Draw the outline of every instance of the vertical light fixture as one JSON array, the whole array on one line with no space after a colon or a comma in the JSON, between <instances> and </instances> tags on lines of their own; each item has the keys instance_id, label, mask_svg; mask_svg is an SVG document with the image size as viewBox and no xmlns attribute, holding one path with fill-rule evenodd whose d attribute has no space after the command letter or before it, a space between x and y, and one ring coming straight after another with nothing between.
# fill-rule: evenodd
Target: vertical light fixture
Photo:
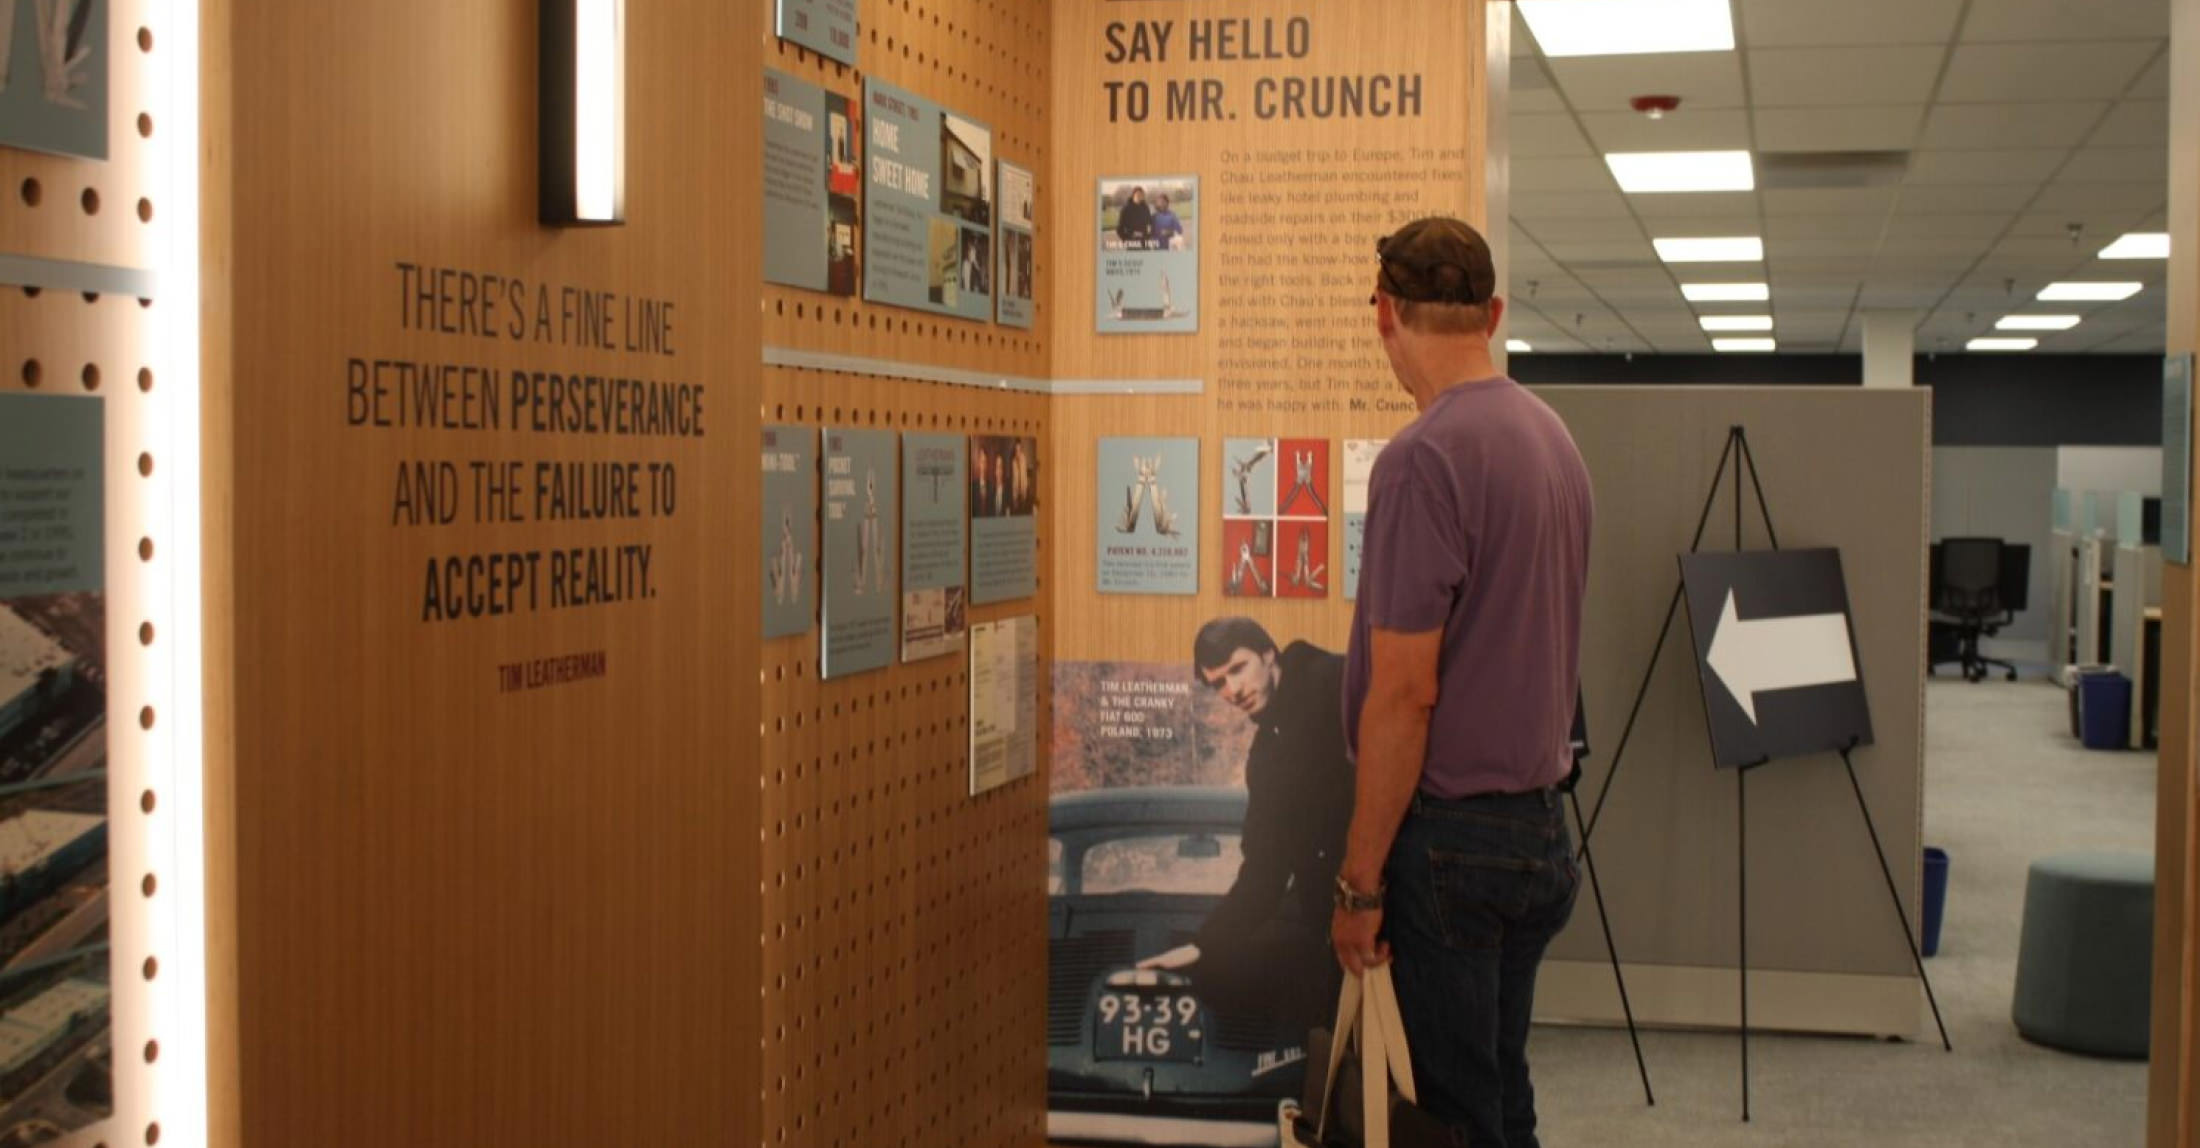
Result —
<instances>
[{"instance_id":1,"label":"vertical light fixture","mask_svg":"<svg viewBox=\"0 0 2200 1148\"><path fill-rule=\"evenodd\" d=\"M625 212L624 0L543 0L541 7L539 124L540 222L553 226L603 226L623 224Z\"/></svg>"}]
</instances>

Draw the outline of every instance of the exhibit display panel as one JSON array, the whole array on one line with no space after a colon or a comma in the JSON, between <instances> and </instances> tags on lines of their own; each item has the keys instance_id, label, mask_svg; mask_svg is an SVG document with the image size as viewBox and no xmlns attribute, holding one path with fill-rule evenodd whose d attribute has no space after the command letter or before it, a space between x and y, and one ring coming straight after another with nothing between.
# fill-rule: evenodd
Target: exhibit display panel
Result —
<instances>
[{"instance_id":1,"label":"exhibit display panel","mask_svg":"<svg viewBox=\"0 0 2200 1148\"><path fill-rule=\"evenodd\" d=\"M754 1129L759 1068L758 788L753 773L759 614L758 186L760 38L714 3L626 3L620 49L624 99L582 110L624 142L624 225L560 230L537 222L541 166L536 109L545 6L520 0L460 5L414 0L339 6L211 0L205 6L205 209L209 681L223 691L208 710L212 863L214 1143L252 1148L543 1143L722 1143Z\"/></svg>"},{"instance_id":2,"label":"exhibit display panel","mask_svg":"<svg viewBox=\"0 0 2200 1148\"><path fill-rule=\"evenodd\" d=\"M904 464L924 469L923 444L967 440L968 653L909 660L931 650L896 642L890 666L822 681L815 635L769 640L761 646L760 854L762 1034L760 1144L950 1143L978 1148L1022 1148L1043 1141L1045 779L1018 775L1017 759L1048 743L1049 680L1013 680L1026 645L1041 667L1051 661L1056 622L1051 552L1056 528L1048 319L1055 304L1049 227L1055 217L1049 53L1057 4L930 0L923 4L865 3L854 68L773 38L768 15L745 27L763 43L768 67L851 103L866 165L880 157L864 92L879 85L916 96L986 129L991 153L981 181L930 189L954 211L924 221L972 248L938 284L968 306L966 319L768 283L762 287L763 403L767 423L860 429L901 436ZM1004 323L1010 294L1030 300L1031 330L992 323L993 308L961 293L965 274L997 279ZM896 585L895 634L928 629L929 598L906 580ZM941 466L900 495L905 506L956 468ZM908 126L887 158L906 165L920 142ZM1028 213L1020 181L994 180L1014 168L1036 174ZM975 142L932 121L934 147ZM974 241L985 233L1016 245L992 251ZM871 260L877 229L865 231L858 258ZM913 508L901 526L914 540L923 516ZM856 194L877 195L870 166ZM963 155L961 177L982 173Z\"/></svg>"},{"instance_id":3,"label":"exhibit display panel","mask_svg":"<svg viewBox=\"0 0 2200 1148\"><path fill-rule=\"evenodd\" d=\"M1052 706L1046 1072L1050 1138L1083 1143L1274 1144L1277 1103L1300 1092L1307 1032L1335 1006L1337 965L1323 938L1353 780L1342 747L1341 663L1351 619L1350 542L1375 449L1414 414L1382 353L1370 304L1377 241L1416 217L1442 213L1484 223L1486 67L1479 46L1489 33L1481 0L1397 0L1373 20L1357 7L1297 0L1251 6L1182 2L1057 5L1052 72L1058 146L1050 169L1053 285L1053 438L1047 461L1054 494ZM1214 659L1194 668L1203 631Z\"/></svg>"},{"instance_id":4,"label":"exhibit display panel","mask_svg":"<svg viewBox=\"0 0 2200 1148\"><path fill-rule=\"evenodd\" d=\"M0 6L0 124L0 644L0 861L9 876L0 911L0 1142L49 1143L65 1148L181 1141L204 1135L203 945L196 640L197 372L160 337L172 321L194 317L189 280L156 276L193 223L187 181L166 182L172 137L188 140L189 109L172 98L191 76L192 36L170 32L179 15L140 0L80 0Z\"/></svg>"}]
</instances>

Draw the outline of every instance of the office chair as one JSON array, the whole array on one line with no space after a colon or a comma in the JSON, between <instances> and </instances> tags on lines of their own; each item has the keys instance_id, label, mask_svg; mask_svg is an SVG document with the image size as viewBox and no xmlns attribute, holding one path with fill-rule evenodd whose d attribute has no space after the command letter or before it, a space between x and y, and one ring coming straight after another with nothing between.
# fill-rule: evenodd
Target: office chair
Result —
<instances>
[{"instance_id":1,"label":"office chair","mask_svg":"<svg viewBox=\"0 0 2200 1148\"><path fill-rule=\"evenodd\" d=\"M1957 657L1967 681L1982 682L1991 666L2004 670L2009 681L2017 680L2016 668L2010 662L1982 656L1978 647L1982 638L1992 636L2015 620L2012 605L2002 600L2003 542L1994 538L1949 538L1940 542L1941 557L1933 591L1934 609L1954 619L1957 635Z\"/></svg>"}]
</instances>

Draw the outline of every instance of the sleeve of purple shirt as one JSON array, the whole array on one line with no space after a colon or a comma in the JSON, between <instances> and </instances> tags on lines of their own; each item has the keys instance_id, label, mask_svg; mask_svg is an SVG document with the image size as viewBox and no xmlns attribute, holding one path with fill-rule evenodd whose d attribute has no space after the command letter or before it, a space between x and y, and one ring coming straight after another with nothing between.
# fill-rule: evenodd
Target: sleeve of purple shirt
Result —
<instances>
[{"instance_id":1,"label":"sleeve of purple shirt","mask_svg":"<svg viewBox=\"0 0 2200 1148\"><path fill-rule=\"evenodd\" d=\"M1375 628L1401 633L1422 633L1442 629L1471 576L1462 522L1454 505L1456 484L1449 479L1445 460L1428 446L1414 442L1401 451L1384 450L1371 475L1359 595L1367 620Z\"/></svg>"}]
</instances>

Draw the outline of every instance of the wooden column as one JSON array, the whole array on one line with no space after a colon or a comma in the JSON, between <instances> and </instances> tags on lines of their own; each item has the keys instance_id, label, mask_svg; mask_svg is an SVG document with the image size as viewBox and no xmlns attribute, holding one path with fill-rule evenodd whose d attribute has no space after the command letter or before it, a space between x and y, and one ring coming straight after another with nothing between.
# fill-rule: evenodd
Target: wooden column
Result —
<instances>
[{"instance_id":1,"label":"wooden column","mask_svg":"<svg viewBox=\"0 0 2200 1148\"><path fill-rule=\"evenodd\" d=\"M242 1148L754 1143L759 1068L755 478L758 411L758 38L721 3L663 0L626 3L626 225L561 231L537 224L537 11L535 0L394 0L338 5L212 0L205 5L205 189L211 1002L215 1144ZM670 424L627 404L686 386ZM521 481L508 503L488 483L511 463ZM564 481L568 501L541 499L542 484Z\"/></svg>"}]
</instances>

